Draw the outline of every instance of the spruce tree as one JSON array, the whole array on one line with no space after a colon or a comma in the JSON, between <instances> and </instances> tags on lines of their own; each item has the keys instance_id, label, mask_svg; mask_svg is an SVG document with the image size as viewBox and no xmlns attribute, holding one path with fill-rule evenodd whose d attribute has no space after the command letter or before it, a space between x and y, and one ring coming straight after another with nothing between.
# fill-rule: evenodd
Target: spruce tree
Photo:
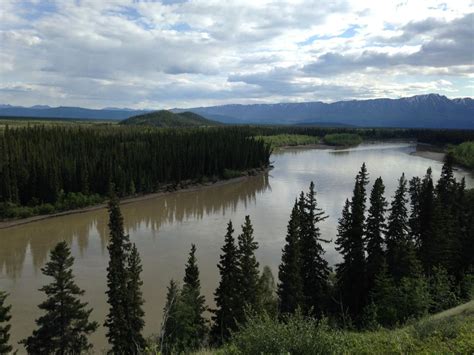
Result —
<instances>
[{"instance_id":1,"label":"spruce tree","mask_svg":"<svg viewBox=\"0 0 474 355\"><path fill-rule=\"evenodd\" d=\"M177 284L174 280L170 280L170 283L167 289L166 303L163 312L163 319L161 327L160 340L160 352L164 354L168 354L172 353L174 344L175 344L178 335L177 330L177 304L179 300L180 292L179 288Z\"/></svg>"},{"instance_id":2,"label":"spruce tree","mask_svg":"<svg viewBox=\"0 0 474 355\"><path fill-rule=\"evenodd\" d=\"M282 251L282 262L279 267L279 279L280 283L278 285L279 307L281 313L283 314L290 313L291 314L295 312L297 308L303 306L303 288L301 274L301 267L299 237L299 214L297 201L296 200L288 223L287 230L286 243Z\"/></svg>"},{"instance_id":3,"label":"spruce tree","mask_svg":"<svg viewBox=\"0 0 474 355\"><path fill-rule=\"evenodd\" d=\"M191 350L196 350L200 348L207 336L207 323L203 315L203 314L206 309L204 296L201 295L201 291L199 275L199 271L195 254L196 248L194 244L192 245L185 271L184 282L180 298L185 308L189 313L187 317L187 326L183 328L179 336L183 335L186 339L186 349Z\"/></svg>"},{"instance_id":4,"label":"spruce tree","mask_svg":"<svg viewBox=\"0 0 474 355\"><path fill-rule=\"evenodd\" d=\"M7 354L12 351L12 347L9 343L10 335L10 331L11 325L8 323L11 319L10 311L12 306L4 304L8 295L4 292L0 291L0 354Z\"/></svg>"},{"instance_id":5,"label":"spruce tree","mask_svg":"<svg viewBox=\"0 0 474 355\"><path fill-rule=\"evenodd\" d=\"M314 187L314 183L311 181L308 193L304 196L302 192L298 205L299 210L300 232L301 270L303 287L304 309L305 313L320 316L325 312L328 299L329 289L329 275L330 269L327 262L323 257L324 251L321 242L329 242L321 238L320 230L318 224L322 221L327 218L322 210L317 207L316 193Z\"/></svg>"},{"instance_id":6,"label":"spruce tree","mask_svg":"<svg viewBox=\"0 0 474 355\"><path fill-rule=\"evenodd\" d=\"M128 274L129 276L127 282L128 286L128 312L127 316L129 324L129 332L128 339L134 344L138 354L139 350L145 348L145 340L141 333L144 326L144 312L142 308L144 302L143 300L141 288L143 284L140 277L142 270L141 260L135 244L132 244L131 251L128 260Z\"/></svg>"},{"instance_id":7,"label":"spruce tree","mask_svg":"<svg viewBox=\"0 0 474 355\"><path fill-rule=\"evenodd\" d=\"M275 317L278 312L278 298L277 298L275 282L273 274L269 266L265 266L259 279L257 289L257 300L256 311L261 314L270 316L271 317Z\"/></svg>"},{"instance_id":8,"label":"spruce tree","mask_svg":"<svg viewBox=\"0 0 474 355\"><path fill-rule=\"evenodd\" d=\"M404 174L402 174L396 191L391 204L386 237L387 253L387 260L389 271L397 282L402 278L410 276L420 271L419 264L415 251L414 243L409 234L408 216L407 205L408 201L406 196L407 192L407 181Z\"/></svg>"},{"instance_id":9,"label":"spruce tree","mask_svg":"<svg viewBox=\"0 0 474 355\"><path fill-rule=\"evenodd\" d=\"M369 293L375 283L375 278L379 273L385 260L385 243L384 236L386 229L385 216L387 205L388 205L384 196L385 188L382 178L380 177L376 179L371 192L370 199L370 209L369 207L366 228L366 234L365 238L367 257L367 286Z\"/></svg>"},{"instance_id":10,"label":"spruce tree","mask_svg":"<svg viewBox=\"0 0 474 355\"><path fill-rule=\"evenodd\" d=\"M433 266L434 259L433 258L433 254L436 247L432 227L433 229L434 207L434 187L431 168L429 168L422 180L420 189L419 200L419 240L415 241L419 257L426 273L430 273Z\"/></svg>"},{"instance_id":11,"label":"spruce tree","mask_svg":"<svg viewBox=\"0 0 474 355\"><path fill-rule=\"evenodd\" d=\"M54 278L53 282L41 288L40 291L45 292L47 299L38 307L46 313L35 321L38 326L31 336L22 341L29 354L78 354L89 350L93 347L86 338L98 328L98 323L89 321L89 316L92 311L86 309L88 303L82 303L78 298L85 293L75 284L72 269L74 260L66 243L61 241L51 252L49 261L42 270L45 275Z\"/></svg>"},{"instance_id":12,"label":"spruce tree","mask_svg":"<svg viewBox=\"0 0 474 355\"><path fill-rule=\"evenodd\" d=\"M109 227L110 235L108 248L110 260L107 270L107 283L108 289L106 293L108 297L109 311L104 326L108 327L107 338L112 347L112 353L122 353L135 354L140 352L144 342L141 332L143 325L143 312L141 308L143 302L140 289L141 285L140 277L141 265L137 249L130 244L129 236L124 233L123 218L120 210L118 198L113 192L109 204Z\"/></svg>"},{"instance_id":13,"label":"spruce tree","mask_svg":"<svg viewBox=\"0 0 474 355\"><path fill-rule=\"evenodd\" d=\"M338 235L336 242L336 249L342 254L343 262L337 265L336 273L337 283L337 288L344 306L348 311L353 320L358 320L361 314L366 301L366 264L364 252L365 215L366 205L366 185L368 184L367 171L364 162L356 178L352 199L350 203L347 200L343 211L343 215L339 222Z\"/></svg>"},{"instance_id":14,"label":"spruce tree","mask_svg":"<svg viewBox=\"0 0 474 355\"><path fill-rule=\"evenodd\" d=\"M215 296L216 309L212 318L213 324L211 332L213 343L220 344L229 338L231 331L237 330L237 325L236 321L239 304L238 296L240 288L239 281L240 270L239 265L238 250L233 235L234 231L233 226L231 221L229 221L222 249L223 254L220 255L220 260L218 267L221 279L219 285L214 294Z\"/></svg>"},{"instance_id":15,"label":"spruce tree","mask_svg":"<svg viewBox=\"0 0 474 355\"><path fill-rule=\"evenodd\" d=\"M369 308L372 304L375 306L376 320L380 325L389 326L395 325L398 319L397 302L397 288L394 280L388 271L388 266L384 261L381 268L375 277L373 289L371 289L369 299L370 299Z\"/></svg>"},{"instance_id":16,"label":"spruce tree","mask_svg":"<svg viewBox=\"0 0 474 355\"><path fill-rule=\"evenodd\" d=\"M257 299L257 289L259 277L259 264L256 259L255 255L255 251L258 247L258 243L254 241L253 232L253 227L249 216L247 215L244 223L242 226L242 232L238 237L238 244L239 266L240 275L239 276L240 288L238 293L239 301L239 308L236 315L237 321L243 323L245 320L247 310L254 310Z\"/></svg>"}]
</instances>

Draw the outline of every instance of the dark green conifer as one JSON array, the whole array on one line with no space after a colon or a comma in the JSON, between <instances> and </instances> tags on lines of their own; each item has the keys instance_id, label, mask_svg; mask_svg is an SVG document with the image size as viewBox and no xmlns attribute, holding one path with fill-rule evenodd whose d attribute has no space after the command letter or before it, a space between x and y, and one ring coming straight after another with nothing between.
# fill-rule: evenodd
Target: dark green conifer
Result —
<instances>
[{"instance_id":1,"label":"dark green conifer","mask_svg":"<svg viewBox=\"0 0 474 355\"><path fill-rule=\"evenodd\" d=\"M8 295L4 292L0 292L0 354L8 354L12 351L12 347L9 343L11 325L8 323L11 319L11 313L10 315L11 306L4 304Z\"/></svg>"},{"instance_id":2,"label":"dark green conifer","mask_svg":"<svg viewBox=\"0 0 474 355\"><path fill-rule=\"evenodd\" d=\"M129 236L124 233L123 218L120 210L118 198L113 193L109 203L109 227L110 235L108 248L110 260L107 270L107 283L108 289L106 293L108 297L109 311L104 325L108 328L107 337L109 342L112 346L112 352L119 354L125 353L130 354L136 354L140 352L144 344L144 340L140 332L143 327L143 311L141 307L143 303L141 292L141 283L140 278L141 264L138 252L130 243Z\"/></svg>"},{"instance_id":3,"label":"dark green conifer","mask_svg":"<svg viewBox=\"0 0 474 355\"><path fill-rule=\"evenodd\" d=\"M129 333L128 338L134 343L138 353L140 350L145 348L145 340L141 334L145 323L144 322L143 318L145 314L142 308L144 302L143 300L141 288L143 283L140 277L142 270L141 260L135 244L132 244L131 251L128 260L128 282L129 301L128 310Z\"/></svg>"},{"instance_id":4,"label":"dark green conifer","mask_svg":"<svg viewBox=\"0 0 474 355\"><path fill-rule=\"evenodd\" d=\"M274 277L272 272L269 266L265 266L259 279L257 289L257 303L255 309L258 313L267 315L271 317L275 317L278 312L278 300L276 292L276 287Z\"/></svg>"},{"instance_id":5,"label":"dark green conifer","mask_svg":"<svg viewBox=\"0 0 474 355\"><path fill-rule=\"evenodd\" d=\"M236 319L239 306L238 294L240 289L239 280L240 273L238 251L233 235L234 231L233 226L231 221L229 221L222 250L223 254L220 255L220 260L218 267L221 279L218 287L215 292L215 300L217 309L214 311L213 320L213 324L211 332L213 343L220 344L229 338L230 332L237 329Z\"/></svg>"},{"instance_id":6,"label":"dark green conifer","mask_svg":"<svg viewBox=\"0 0 474 355\"><path fill-rule=\"evenodd\" d=\"M367 288L369 292L373 287L375 283L375 278L379 273L385 260L385 241L384 236L386 229L385 216L387 205L388 205L384 196L385 188L381 177L378 177L373 186L370 197L370 209L369 207L366 228L366 234L365 238L367 257Z\"/></svg>"},{"instance_id":7,"label":"dark green conifer","mask_svg":"<svg viewBox=\"0 0 474 355\"><path fill-rule=\"evenodd\" d=\"M295 201L288 224L287 230L286 243L282 251L282 262L279 267L279 279L280 283L278 285L279 307L282 314L295 312L297 308L303 306L303 290L301 274L301 262L300 257L301 255L299 243L299 214L297 201Z\"/></svg>"},{"instance_id":8,"label":"dark green conifer","mask_svg":"<svg viewBox=\"0 0 474 355\"><path fill-rule=\"evenodd\" d=\"M259 264L256 259L255 255L255 251L258 247L258 243L254 239L253 234L254 230L249 216L245 216L245 221L242 227L242 232L238 237L238 249L240 274L239 279L240 285L238 295L240 304L236 315L238 322L244 322L246 317L246 311L250 309L253 310L256 304L257 298L257 289L259 277Z\"/></svg>"},{"instance_id":9,"label":"dark green conifer","mask_svg":"<svg viewBox=\"0 0 474 355\"><path fill-rule=\"evenodd\" d=\"M89 350L93 347L86 338L98 328L98 323L89 321L89 316L92 311L86 309L87 303L81 303L78 297L83 295L84 291L75 284L72 269L74 259L71 254L66 242L59 242L51 252L49 261L42 270L45 275L54 278L53 282L39 289L47 294L47 299L38 307L46 313L36 320L38 327L31 336L22 341L29 354L79 354Z\"/></svg>"},{"instance_id":10,"label":"dark green conifer","mask_svg":"<svg viewBox=\"0 0 474 355\"><path fill-rule=\"evenodd\" d=\"M419 240L415 240L420 260L424 268L425 272L430 273L434 263L433 255L435 248L435 242L433 234L434 202L434 187L432 177L432 170L429 168L422 180L420 190L419 199L420 197L419 208Z\"/></svg>"},{"instance_id":11,"label":"dark green conifer","mask_svg":"<svg viewBox=\"0 0 474 355\"><path fill-rule=\"evenodd\" d=\"M365 215L366 205L366 185L368 184L367 171L364 163L356 178L352 199L350 203L346 200L342 216L339 221L338 236L336 240L337 250L342 254L343 262L337 265L336 273L337 283L337 288L344 306L348 311L353 320L357 321L361 314L366 301L366 264L364 252Z\"/></svg>"},{"instance_id":12,"label":"dark green conifer","mask_svg":"<svg viewBox=\"0 0 474 355\"><path fill-rule=\"evenodd\" d=\"M302 192L298 205L299 210L300 232L301 268L303 288L304 307L303 308L306 313L311 313L316 316L321 316L326 310L329 292L329 275L330 269L327 262L323 257L324 251L321 242L329 242L323 239L322 240L318 223L327 218L322 210L317 207L316 194L313 181L311 182L308 193L304 196Z\"/></svg>"},{"instance_id":13,"label":"dark green conifer","mask_svg":"<svg viewBox=\"0 0 474 355\"><path fill-rule=\"evenodd\" d=\"M160 352L164 354L168 354L172 353L175 344L178 336L177 330L177 305L179 301L180 292L179 288L177 284L174 280L170 280L170 283L167 289L166 303L163 312L163 319L161 327L160 340Z\"/></svg>"},{"instance_id":14,"label":"dark green conifer","mask_svg":"<svg viewBox=\"0 0 474 355\"><path fill-rule=\"evenodd\" d=\"M403 173L399 180L399 184L391 203L390 212L388 219L388 227L386 236L387 252L387 259L389 271L397 282L404 277L410 276L419 271L419 263L415 253L414 243L409 234L408 217L407 205L408 201L406 196L407 192L407 182Z\"/></svg>"}]
</instances>

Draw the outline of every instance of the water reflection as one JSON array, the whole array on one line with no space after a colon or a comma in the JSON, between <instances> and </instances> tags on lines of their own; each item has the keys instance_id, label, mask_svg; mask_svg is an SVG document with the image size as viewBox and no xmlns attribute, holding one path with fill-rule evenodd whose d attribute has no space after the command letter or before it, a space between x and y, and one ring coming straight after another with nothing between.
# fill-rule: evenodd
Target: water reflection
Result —
<instances>
[{"instance_id":1,"label":"water reflection","mask_svg":"<svg viewBox=\"0 0 474 355\"><path fill-rule=\"evenodd\" d=\"M234 212L240 204L246 209L249 204L255 203L257 194L264 192L270 188L268 173L250 178L244 182L228 184L190 192L182 192L134 203L123 205L122 209L125 216L124 225L127 232L132 233L142 229L149 230L155 235L164 224L182 223L187 220L194 219L201 220L203 217L218 213L224 215L228 212ZM100 239L102 253L105 252L108 237L107 214L104 210L96 211L48 219L8 229L0 230L0 239L2 247L0 251L0 269L9 279L16 279L20 277L27 252L31 252L31 259L36 272L43 266L47 259L50 250L59 242L65 240L69 245L76 244L81 257L88 248L90 232L95 230Z\"/></svg>"}]
</instances>

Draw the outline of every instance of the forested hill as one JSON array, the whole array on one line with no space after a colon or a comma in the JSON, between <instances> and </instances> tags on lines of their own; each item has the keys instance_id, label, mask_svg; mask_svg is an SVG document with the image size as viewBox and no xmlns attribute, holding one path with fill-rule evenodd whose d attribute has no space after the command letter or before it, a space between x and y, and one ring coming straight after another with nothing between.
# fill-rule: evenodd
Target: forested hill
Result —
<instances>
[{"instance_id":1,"label":"forested hill","mask_svg":"<svg viewBox=\"0 0 474 355\"><path fill-rule=\"evenodd\" d=\"M178 114L165 110L160 110L131 117L122 121L120 124L127 125L143 125L159 127L187 127L210 126L220 125L221 123L209 120L193 112L183 112Z\"/></svg>"}]
</instances>

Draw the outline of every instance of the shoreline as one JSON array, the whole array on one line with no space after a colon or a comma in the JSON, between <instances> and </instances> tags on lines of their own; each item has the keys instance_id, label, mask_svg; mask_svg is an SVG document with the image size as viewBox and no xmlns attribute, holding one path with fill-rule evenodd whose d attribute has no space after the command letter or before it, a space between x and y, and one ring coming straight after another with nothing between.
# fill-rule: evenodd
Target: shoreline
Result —
<instances>
[{"instance_id":1,"label":"shoreline","mask_svg":"<svg viewBox=\"0 0 474 355\"><path fill-rule=\"evenodd\" d=\"M229 179L220 179L215 182L199 183L190 183L174 190L170 191L165 190L136 196L126 197L120 200L120 205L124 205L174 194L184 192L184 193L207 189L213 187L217 187L244 181L252 177L267 173L274 167L270 163L269 167L251 169L244 171L242 176ZM92 211L99 210L107 207L107 203L101 203L101 204L75 209L49 214L43 215L39 215L21 219L0 221L0 230L6 229L47 219L59 217L68 215L86 213Z\"/></svg>"}]
</instances>

